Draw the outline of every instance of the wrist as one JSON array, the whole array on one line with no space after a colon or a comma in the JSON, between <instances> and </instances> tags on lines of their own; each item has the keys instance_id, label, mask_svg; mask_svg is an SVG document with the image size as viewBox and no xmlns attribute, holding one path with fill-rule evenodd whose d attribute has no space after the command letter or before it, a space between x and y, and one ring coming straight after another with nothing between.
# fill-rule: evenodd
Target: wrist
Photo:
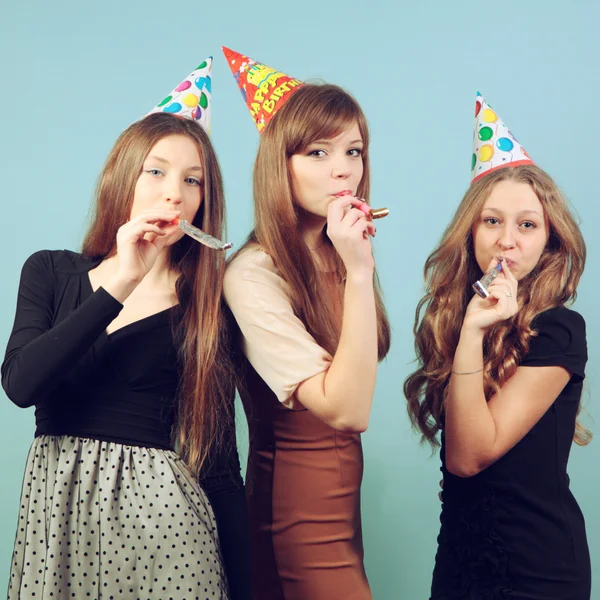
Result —
<instances>
[{"instance_id":1,"label":"wrist","mask_svg":"<svg viewBox=\"0 0 600 600\"><path fill-rule=\"evenodd\" d=\"M470 326L467 324L463 324L460 332L459 345L471 348L478 348L482 347L485 334L486 331L476 326Z\"/></svg>"},{"instance_id":2,"label":"wrist","mask_svg":"<svg viewBox=\"0 0 600 600\"><path fill-rule=\"evenodd\" d=\"M102 287L117 300L122 303L135 289L140 282L139 278L116 275L107 281Z\"/></svg>"},{"instance_id":3,"label":"wrist","mask_svg":"<svg viewBox=\"0 0 600 600\"><path fill-rule=\"evenodd\" d=\"M346 270L346 283L354 283L362 285L373 282L373 276L374 268L369 266L359 267Z\"/></svg>"},{"instance_id":4,"label":"wrist","mask_svg":"<svg viewBox=\"0 0 600 600\"><path fill-rule=\"evenodd\" d=\"M464 337L468 339L484 341L483 340L487 328L483 328L479 325L470 323L468 320L465 320L462 325L460 335L461 339Z\"/></svg>"}]
</instances>

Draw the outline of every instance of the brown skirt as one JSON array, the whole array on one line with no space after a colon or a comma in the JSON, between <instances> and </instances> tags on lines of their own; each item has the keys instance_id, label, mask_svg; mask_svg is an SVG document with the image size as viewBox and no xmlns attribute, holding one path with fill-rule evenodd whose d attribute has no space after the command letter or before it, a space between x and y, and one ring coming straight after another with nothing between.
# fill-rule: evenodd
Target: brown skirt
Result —
<instances>
[{"instance_id":1,"label":"brown skirt","mask_svg":"<svg viewBox=\"0 0 600 600\"><path fill-rule=\"evenodd\" d=\"M322 422L307 410L294 411L282 406L264 384L255 379L248 388L255 386L255 401L242 394L249 422L250 450L246 479L253 543L253 578L254 600L371 600L372 596L363 564L363 550L360 509L360 491L363 469L362 447L359 435L338 432Z\"/></svg>"}]
</instances>

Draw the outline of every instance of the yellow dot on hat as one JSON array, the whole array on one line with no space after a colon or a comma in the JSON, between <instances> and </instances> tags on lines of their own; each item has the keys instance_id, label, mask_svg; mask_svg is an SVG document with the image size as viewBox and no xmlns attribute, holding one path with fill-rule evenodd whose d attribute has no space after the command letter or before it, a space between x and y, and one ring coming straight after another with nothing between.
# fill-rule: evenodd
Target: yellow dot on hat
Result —
<instances>
[{"instance_id":1,"label":"yellow dot on hat","mask_svg":"<svg viewBox=\"0 0 600 600\"><path fill-rule=\"evenodd\" d=\"M198 105L199 99L195 94L189 93L183 99L183 103L187 106L193 108L194 108Z\"/></svg>"},{"instance_id":2,"label":"yellow dot on hat","mask_svg":"<svg viewBox=\"0 0 600 600\"><path fill-rule=\"evenodd\" d=\"M484 109L483 114L483 120L486 122L491 123L495 123L498 119L498 118L496 114L493 110L488 108L489 109Z\"/></svg>"},{"instance_id":3,"label":"yellow dot on hat","mask_svg":"<svg viewBox=\"0 0 600 600\"><path fill-rule=\"evenodd\" d=\"M480 148L479 153L479 158L481 162L488 162L492 158L494 154L494 150L493 146L489 144L485 144Z\"/></svg>"}]
</instances>

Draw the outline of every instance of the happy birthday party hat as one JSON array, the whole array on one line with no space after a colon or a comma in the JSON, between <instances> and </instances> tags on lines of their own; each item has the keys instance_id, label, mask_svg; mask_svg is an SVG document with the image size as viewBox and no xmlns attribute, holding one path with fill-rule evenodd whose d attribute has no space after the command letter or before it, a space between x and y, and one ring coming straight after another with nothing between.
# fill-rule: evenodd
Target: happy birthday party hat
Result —
<instances>
[{"instance_id":1,"label":"happy birthday party hat","mask_svg":"<svg viewBox=\"0 0 600 600\"><path fill-rule=\"evenodd\" d=\"M222 49L231 70L257 128L260 133L278 111L302 84L302 82L285 74L223 46Z\"/></svg>"},{"instance_id":2,"label":"happy birthday party hat","mask_svg":"<svg viewBox=\"0 0 600 600\"><path fill-rule=\"evenodd\" d=\"M481 94L478 91L476 100L475 115L475 124L471 172L472 182L486 174L503 167L534 163L525 150Z\"/></svg>"},{"instance_id":3,"label":"happy birthday party hat","mask_svg":"<svg viewBox=\"0 0 600 600\"><path fill-rule=\"evenodd\" d=\"M211 79L212 57L208 57L148 114L159 112L165 112L181 116L197 122L203 127L207 133L210 129L211 97Z\"/></svg>"}]
</instances>

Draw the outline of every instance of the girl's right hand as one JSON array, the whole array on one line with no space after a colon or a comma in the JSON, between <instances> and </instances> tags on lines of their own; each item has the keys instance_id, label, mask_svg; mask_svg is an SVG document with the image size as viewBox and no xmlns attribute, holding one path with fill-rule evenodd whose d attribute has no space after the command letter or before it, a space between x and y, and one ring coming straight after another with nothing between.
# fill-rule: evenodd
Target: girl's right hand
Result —
<instances>
[{"instance_id":1,"label":"girl's right hand","mask_svg":"<svg viewBox=\"0 0 600 600\"><path fill-rule=\"evenodd\" d=\"M468 305L463 323L463 328L476 331L483 332L495 324L513 317L519 310L517 298L518 290L518 282L510 270L505 259L502 259L502 269L496 278L488 287L489 296L483 299L475 293ZM496 266L499 262L495 259L488 265L488 270Z\"/></svg>"},{"instance_id":2,"label":"girl's right hand","mask_svg":"<svg viewBox=\"0 0 600 600\"><path fill-rule=\"evenodd\" d=\"M171 234L178 230L178 226L174 222L180 215L182 211L170 209L150 209L141 212L135 217L121 226L117 233L117 257L118 265L116 277L122 281L137 284L141 281L154 265L159 254L162 250Z\"/></svg>"},{"instance_id":3,"label":"girl's right hand","mask_svg":"<svg viewBox=\"0 0 600 600\"><path fill-rule=\"evenodd\" d=\"M362 200L351 196L344 196L331 202L328 208L327 233L344 264L348 273L368 270L372 271L374 267L374 260L372 254L371 244L369 236L374 236L376 229L372 220L359 207L365 204Z\"/></svg>"}]
</instances>

